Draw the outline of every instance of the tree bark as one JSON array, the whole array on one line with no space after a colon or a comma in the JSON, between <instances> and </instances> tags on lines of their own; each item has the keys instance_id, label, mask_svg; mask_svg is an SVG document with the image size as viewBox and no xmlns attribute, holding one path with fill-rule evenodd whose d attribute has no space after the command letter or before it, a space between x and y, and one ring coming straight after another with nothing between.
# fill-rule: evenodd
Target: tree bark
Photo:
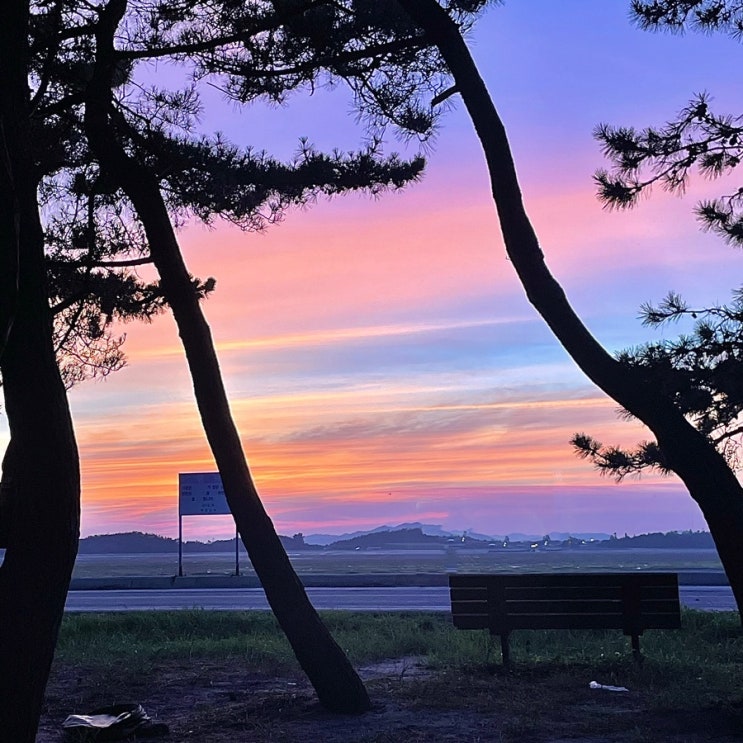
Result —
<instances>
[{"instance_id":1,"label":"tree bark","mask_svg":"<svg viewBox=\"0 0 743 743\"><path fill-rule=\"evenodd\" d=\"M292 566L254 485L231 413L210 331L203 314L186 267L158 184L148 168L126 153L118 140L118 134L109 117L111 94L110 79L114 68L113 33L126 8L126 0L112 0L102 15L97 34L97 53L95 67L86 102L85 125L88 138L101 166L130 199L145 229L152 257L160 276L163 293L173 313L186 354L198 407L206 435L220 473L227 501L248 554L265 591L267 599L299 662L325 707L336 712L360 713L370 709L370 701L363 683L317 614Z\"/></svg>"},{"instance_id":2,"label":"tree bark","mask_svg":"<svg viewBox=\"0 0 743 743\"><path fill-rule=\"evenodd\" d=\"M579 367L594 383L652 431L670 467L682 480L705 517L734 594L740 612L743 608L743 490L733 471L715 446L689 423L669 399L659 397L655 386L638 371L620 364L594 338L571 307L562 288L548 269L535 233L524 207L507 135L496 109L457 26L435 0L398 0L441 53L449 68L481 142L490 175L492 192L507 253L532 304Z\"/></svg>"},{"instance_id":3,"label":"tree bark","mask_svg":"<svg viewBox=\"0 0 743 743\"><path fill-rule=\"evenodd\" d=\"M0 514L6 550L0 571L0 740L4 743L33 743L78 544L80 485L78 455L65 391L59 373L52 344L52 327L46 288L43 243L28 136L27 41L28 2L6 2L0 32L0 118L2 122L3 166L0 170L0 265L3 271L16 266L16 273L9 283L17 289L0 366L11 440L4 456L1 493L4 506ZM1 277L4 288L9 276Z\"/></svg>"}]
</instances>

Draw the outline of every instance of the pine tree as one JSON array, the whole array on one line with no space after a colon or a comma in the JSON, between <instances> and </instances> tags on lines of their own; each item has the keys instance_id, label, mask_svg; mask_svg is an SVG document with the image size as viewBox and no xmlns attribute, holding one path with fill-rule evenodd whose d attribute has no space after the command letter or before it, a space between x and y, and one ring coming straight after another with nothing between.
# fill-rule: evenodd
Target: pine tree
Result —
<instances>
[{"instance_id":1,"label":"pine tree","mask_svg":"<svg viewBox=\"0 0 743 743\"><path fill-rule=\"evenodd\" d=\"M743 306L741 290L736 290L730 304L691 308L679 294L671 291L658 305L646 304L640 309L644 324L654 327L685 319L693 325L692 331L675 339L666 339L623 351L617 359L628 368L636 369L666 396L698 431L719 451L734 471L739 468L743 380ZM684 193L694 172L709 180L736 173L743 157L743 122L739 116L714 112L708 94L696 95L675 117L661 126L642 128L601 124L594 132L612 166L595 173L600 197L608 208L628 209L637 205L641 194L647 194L656 186L677 194ZM631 5L633 18L645 30L720 32L740 40L743 29L743 7L737 2L714 0L634 0ZM590 460L603 473L618 479L650 468L665 474L672 470L658 441L644 441L632 449L604 445L593 437L581 432L571 440L578 454ZM702 229L716 233L734 247L743 247L743 187L697 204L695 210Z\"/></svg>"},{"instance_id":2,"label":"pine tree","mask_svg":"<svg viewBox=\"0 0 743 743\"><path fill-rule=\"evenodd\" d=\"M743 489L725 457L712 440L689 421L672 396L660 394L656 384L640 367L623 363L610 355L591 334L569 304L562 288L549 271L536 235L525 210L505 128L459 30L436 0L400 0L401 4L441 52L453 76L457 91L462 97L481 143L490 176L492 192L507 252L529 299L574 361L593 382L653 432L664 466L678 475L701 509L710 529L739 608L743 608Z\"/></svg>"},{"instance_id":3,"label":"pine tree","mask_svg":"<svg viewBox=\"0 0 743 743\"><path fill-rule=\"evenodd\" d=\"M210 333L198 302L215 284L190 276L178 248L177 229L189 220L226 219L245 229L261 229L281 219L287 210L323 194L331 196L359 188L374 193L403 186L419 177L424 162L382 155L380 138L388 122L414 137L427 137L435 118L428 107L419 104L415 92L425 90L439 96L449 85L440 57L392 0L333 2L298 0L247 3L227 0L197 2L37 0L18 4L27 20L29 54L19 57L30 93L24 127L32 147L27 170L44 211L49 295L58 318L58 351L84 361L67 374L67 384L122 364L121 339L108 334L111 320L144 317L168 307L176 318L192 374L197 401L237 525L279 621L324 705L333 710L359 712L369 708L368 696L360 680L311 607L258 497L230 414ZM349 86L371 132L371 144L354 153L320 153L305 142L293 163L280 163L263 153L239 149L220 137L196 134L199 84L217 84L238 105L265 98L280 103L295 93L341 82ZM17 687L12 695L0 695L0 736L18 743L32 740L40 700ZM8 568L14 563L17 540L31 528L32 517L15 509L15 493L8 489L11 518L0 517L7 528L10 546L3 567L2 604L11 607L22 590ZM166 61L188 71L188 82L170 90L139 72L156 61ZM14 624L0 620L0 666L13 669L24 645L11 642ZM63 608L59 601L49 601L39 626L28 631L54 637ZM3 483L10 487L11 464L32 454L12 428ZM2 361L8 414L23 396L11 382L6 360L15 359L9 344ZM45 643L42 660L30 670L35 690L43 689L54 644ZM484 2L451 2L450 14L465 26ZM77 523L68 518L60 527L60 545L74 558ZM0 317L4 331L20 317L12 291ZM143 283L131 268L147 263L155 265L160 280ZM63 596L69 579L54 574L54 597ZM13 266L13 252L2 252L3 265ZM68 466L76 472L77 460L68 446ZM39 417L26 419L38 434ZM42 590L34 601L47 601ZM49 511L49 525L59 509ZM59 569L72 567L68 558Z\"/></svg>"}]
</instances>

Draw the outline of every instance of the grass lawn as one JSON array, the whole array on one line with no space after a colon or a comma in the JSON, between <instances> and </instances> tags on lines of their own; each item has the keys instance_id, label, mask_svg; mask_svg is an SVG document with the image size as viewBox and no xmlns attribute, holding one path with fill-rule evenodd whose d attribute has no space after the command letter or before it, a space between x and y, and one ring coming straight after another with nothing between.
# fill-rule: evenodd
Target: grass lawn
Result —
<instances>
[{"instance_id":1,"label":"grass lawn","mask_svg":"<svg viewBox=\"0 0 743 743\"><path fill-rule=\"evenodd\" d=\"M737 614L684 611L681 631L648 631L641 641L644 663L633 663L628 640L618 631L525 631L512 634L513 667L508 673L500 666L499 641L480 631L456 631L445 614L324 612L326 622L367 683L375 708L363 716L332 716L320 708L271 615L264 612L195 612L66 615L49 686L39 743L60 740L60 723L68 713L85 713L100 705L139 701L151 715L171 728L167 741L231 742L236 741L316 741L320 743L416 743L420 741L514 741L592 743L691 743L743 740L743 634ZM626 693L589 689L590 681L629 688Z\"/></svg>"}]
</instances>

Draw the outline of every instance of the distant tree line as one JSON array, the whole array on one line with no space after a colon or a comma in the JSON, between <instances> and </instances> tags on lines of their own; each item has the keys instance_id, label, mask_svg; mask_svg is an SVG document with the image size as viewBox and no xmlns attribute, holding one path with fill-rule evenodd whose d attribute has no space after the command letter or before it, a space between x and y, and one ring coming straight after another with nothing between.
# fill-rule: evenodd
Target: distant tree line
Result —
<instances>
[{"instance_id":1,"label":"distant tree line","mask_svg":"<svg viewBox=\"0 0 743 743\"><path fill-rule=\"evenodd\" d=\"M131 532L97 535L89 536L80 540L79 554L162 553L176 553L178 549L178 543L175 539L154 534L135 531ZM235 545L235 539L227 539L207 542L197 541L183 541L183 551L192 553L219 552L227 552L234 551ZM285 549L290 550L304 549L309 550L323 549L319 546L305 544L300 535L288 536L278 535Z\"/></svg>"},{"instance_id":2,"label":"distant tree line","mask_svg":"<svg viewBox=\"0 0 743 743\"><path fill-rule=\"evenodd\" d=\"M613 549L632 548L665 548L688 549L711 549L715 547L711 534L705 531L673 531L664 533L657 532L632 536L616 537L598 542L597 546Z\"/></svg>"}]
</instances>

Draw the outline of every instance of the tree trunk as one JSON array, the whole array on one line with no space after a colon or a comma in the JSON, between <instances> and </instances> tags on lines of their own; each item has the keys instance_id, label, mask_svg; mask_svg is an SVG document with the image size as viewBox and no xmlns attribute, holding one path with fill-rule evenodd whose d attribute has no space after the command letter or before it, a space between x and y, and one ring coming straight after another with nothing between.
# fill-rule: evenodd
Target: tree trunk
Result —
<instances>
[{"instance_id":1,"label":"tree trunk","mask_svg":"<svg viewBox=\"0 0 743 743\"><path fill-rule=\"evenodd\" d=\"M0 360L2 359L15 315L18 296L18 267L19 235L20 225L18 224L19 208L10 175L12 168L9 153L12 142L6 134L7 127L5 115L0 114Z\"/></svg>"},{"instance_id":2,"label":"tree trunk","mask_svg":"<svg viewBox=\"0 0 743 743\"><path fill-rule=\"evenodd\" d=\"M104 170L128 196L144 226L153 259L160 276L163 293L172 310L185 351L204 429L222 479L227 501L248 554L265 591L267 599L301 666L316 690L321 703L333 712L362 713L371 707L364 684L317 614L290 562L252 480L238 433L232 418L212 338L181 254L161 192L151 172L125 152L109 119L111 73L113 69L113 33L126 7L126 0L112 0L103 15L97 35L96 65L86 104L85 125L89 141Z\"/></svg>"},{"instance_id":3,"label":"tree trunk","mask_svg":"<svg viewBox=\"0 0 743 743\"><path fill-rule=\"evenodd\" d=\"M594 338L571 307L561 287L547 267L535 233L524 208L517 176L504 127L457 26L435 0L398 0L441 53L452 74L481 142L490 174L492 191L507 252L529 299L578 366L593 382L653 432L670 467L681 479L703 512L731 586L740 612L743 608L743 489L728 464L712 443L691 425L669 399L660 398L655 387L641 373L620 364Z\"/></svg>"},{"instance_id":4,"label":"tree trunk","mask_svg":"<svg viewBox=\"0 0 743 743\"><path fill-rule=\"evenodd\" d=\"M0 367L11 440L3 460L2 499L5 505L0 515L6 550L0 573L0 740L4 743L33 743L77 549L79 530L79 475L78 456L65 390L58 371L52 343L52 328L46 288L42 237L28 140L26 54L28 3L14 1L5 3L0 35L0 116L5 146L3 167L0 171L0 236L0 266L17 266L17 297ZM6 239L15 233L17 240Z\"/></svg>"}]
</instances>

